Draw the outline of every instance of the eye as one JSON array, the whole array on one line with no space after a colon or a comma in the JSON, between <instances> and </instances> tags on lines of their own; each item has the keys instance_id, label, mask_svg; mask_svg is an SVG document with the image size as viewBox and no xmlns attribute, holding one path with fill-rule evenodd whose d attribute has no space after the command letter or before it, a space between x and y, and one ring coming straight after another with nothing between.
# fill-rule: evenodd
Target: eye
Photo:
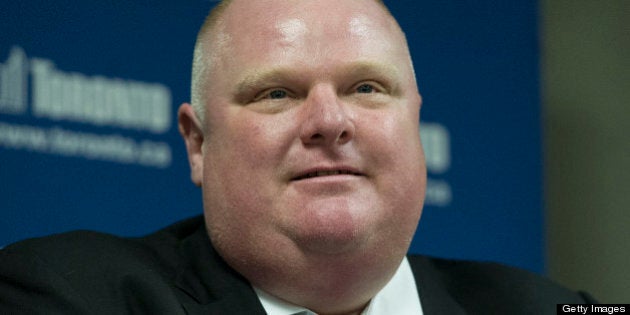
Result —
<instances>
[{"instance_id":1,"label":"eye","mask_svg":"<svg viewBox=\"0 0 630 315\"><path fill-rule=\"evenodd\" d=\"M375 87L369 84L361 84L356 88L356 92L359 93L372 93L376 91Z\"/></svg>"},{"instance_id":2,"label":"eye","mask_svg":"<svg viewBox=\"0 0 630 315\"><path fill-rule=\"evenodd\" d=\"M259 93L256 96L253 100L253 102L263 101L268 100L280 100L285 99L291 96L290 92L284 89L278 88L274 88L276 89L269 89Z\"/></svg>"},{"instance_id":3,"label":"eye","mask_svg":"<svg viewBox=\"0 0 630 315\"><path fill-rule=\"evenodd\" d=\"M287 97L288 95L286 91L277 89L271 91L266 94L266 98L273 99L282 99Z\"/></svg>"}]
</instances>

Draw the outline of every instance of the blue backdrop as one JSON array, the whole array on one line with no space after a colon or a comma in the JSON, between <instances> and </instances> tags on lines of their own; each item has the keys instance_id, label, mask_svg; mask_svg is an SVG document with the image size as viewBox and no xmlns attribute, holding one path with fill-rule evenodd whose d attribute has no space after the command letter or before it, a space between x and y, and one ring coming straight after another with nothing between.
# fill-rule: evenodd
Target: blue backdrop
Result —
<instances>
[{"instance_id":1,"label":"blue backdrop","mask_svg":"<svg viewBox=\"0 0 630 315\"><path fill-rule=\"evenodd\" d=\"M177 220L201 213L201 192L191 184L184 146L178 135L175 119L178 104L189 100L190 66L196 31L214 2L199 0L177 1L5 1L0 7L0 246L20 239L75 229L91 229L123 235L142 235ZM429 182L426 207L410 251L439 256L500 261L542 273L544 268L541 136L538 62L537 3L530 1L422 1L400 0L387 3L407 34L424 103L421 127L427 158Z\"/></svg>"}]
</instances>

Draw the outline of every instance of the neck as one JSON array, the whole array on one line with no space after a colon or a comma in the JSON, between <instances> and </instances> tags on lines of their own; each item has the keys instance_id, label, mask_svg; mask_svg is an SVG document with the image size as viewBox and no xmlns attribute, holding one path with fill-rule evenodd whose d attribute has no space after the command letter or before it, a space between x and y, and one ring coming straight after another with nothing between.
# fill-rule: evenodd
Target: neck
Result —
<instances>
[{"instance_id":1,"label":"neck","mask_svg":"<svg viewBox=\"0 0 630 315\"><path fill-rule=\"evenodd\" d=\"M338 258L325 257L293 266L285 270L276 267L248 277L253 285L278 298L309 309L321 315L334 315L359 314L364 310L371 300L387 283L396 271L400 264L400 259L389 260L384 262L382 257L364 257L360 260L345 260ZM277 281L280 279L288 281Z\"/></svg>"}]
</instances>

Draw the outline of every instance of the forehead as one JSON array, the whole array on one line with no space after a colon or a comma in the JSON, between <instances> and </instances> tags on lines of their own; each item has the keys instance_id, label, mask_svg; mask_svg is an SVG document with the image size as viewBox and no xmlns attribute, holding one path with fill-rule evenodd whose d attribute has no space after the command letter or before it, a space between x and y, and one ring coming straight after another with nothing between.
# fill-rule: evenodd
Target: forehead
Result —
<instances>
[{"instance_id":1,"label":"forehead","mask_svg":"<svg viewBox=\"0 0 630 315\"><path fill-rule=\"evenodd\" d=\"M225 10L205 40L209 45L205 52L205 57L210 59L209 81L213 82L209 87L208 93L222 93L233 88L236 81L242 81L246 75L257 72L291 68L300 70L299 76L304 77L310 74L316 76L328 75L339 71L349 64L378 62L393 69L406 78L412 79L411 65L404 36L395 21L381 5L373 0L234 0Z\"/></svg>"},{"instance_id":2,"label":"forehead","mask_svg":"<svg viewBox=\"0 0 630 315\"><path fill-rule=\"evenodd\" d=\"M387 24L391 18L382 4L374 0L231 0L223 13L224 20L229 26L244 27L254 27L258 30L265 30L278 21L284 19L297 18L303 21L310 21L323 26L329 25L327 23L338 21L346 21L354 16L359 15L369 16L372 20Z\"/></svg>"},{"instance_id":3,"label":"forehead","mask_svg":"<svg viewBox=\"0 0 630 315\"><path fill-rule=\"evenodd\" d=\"M360 41L379 40L390 43L403 37L392 17L386 12L382 5L372 0L258 0L234 0L226 9L218 23L211 41L215 44L229 46L235 50L226 53L258 52L268 51L266 48L281 48L290 49L300 45L305 46L311 46L318 44L327 46L348 44L353 45ZM214 47L219 50L225 47Z\"/></svg>"}]
</instances>

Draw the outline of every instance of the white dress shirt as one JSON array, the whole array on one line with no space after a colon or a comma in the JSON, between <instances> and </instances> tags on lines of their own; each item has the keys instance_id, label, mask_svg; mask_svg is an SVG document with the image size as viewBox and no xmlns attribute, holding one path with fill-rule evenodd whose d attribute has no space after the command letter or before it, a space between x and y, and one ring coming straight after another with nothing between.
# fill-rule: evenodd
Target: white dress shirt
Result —
<instances>
[{"instance_id":1,"label":"white dress shirt","mask_svg":"<svg viewBox=\"0 0 630 315\"><path fill-rule=\"evenodd\" d=\"M407 258L405 257L393 277L376 295L370 302L361 315L389 315L393 314L408 315L423 315L419 296L412 271ZM268 315L315 315L315 313L303 307L297 306L281 300L257 288L253 288Z\"/></svg>"}]
</instances>

